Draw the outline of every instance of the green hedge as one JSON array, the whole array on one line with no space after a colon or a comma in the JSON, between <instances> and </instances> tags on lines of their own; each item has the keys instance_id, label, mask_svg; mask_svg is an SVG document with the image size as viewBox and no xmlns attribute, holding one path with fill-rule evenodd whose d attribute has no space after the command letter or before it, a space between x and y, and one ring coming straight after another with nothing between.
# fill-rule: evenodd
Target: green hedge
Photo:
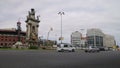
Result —
<instances>
[{"instance_id":1,"label":"green hedge","mask_svg":"<svg viewBox=\"0 0 120 68\"><path fill-rule=\"evenodd\" d=\"M38 46L33 46L33 45L28 48L30 49L38 49Z\"/></svg>"}]
</instances>

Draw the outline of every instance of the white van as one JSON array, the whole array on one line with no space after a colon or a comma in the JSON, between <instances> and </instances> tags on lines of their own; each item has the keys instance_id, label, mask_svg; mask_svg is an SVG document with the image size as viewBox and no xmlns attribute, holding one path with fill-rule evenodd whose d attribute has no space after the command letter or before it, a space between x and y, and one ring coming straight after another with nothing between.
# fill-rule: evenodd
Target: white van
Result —
<instances>
[{"instance_id":1,"label":"white van","mask_svg":"<svg viewBox=\"0 0 120 68\"><path fill-rule=\"evenodd\" d=\"M68 51L71 52L75 52L75 47L74 47L70 44L65 43L61 43L57 45L57 51L60 52Z\"/></svg>"}]
</instances>

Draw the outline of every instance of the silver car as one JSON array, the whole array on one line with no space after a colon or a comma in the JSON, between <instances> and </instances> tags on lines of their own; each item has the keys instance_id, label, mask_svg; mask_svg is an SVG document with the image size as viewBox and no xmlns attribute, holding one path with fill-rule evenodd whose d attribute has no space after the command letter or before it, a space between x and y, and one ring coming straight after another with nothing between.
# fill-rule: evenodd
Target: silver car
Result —
<instances>
[{"instance_id":1,"label":"silver car","mask_svg":"<svg viewBox=\"0 0 120 68\"><path fill-rule=\"evenodd\" d=\"M94 46L90 46L84 50L86 51L84 52L99 52L100 51L99 48L98 48Z\"/></svg>"},{"instance_id":2,"label":"silver car","mask_svg":"<svg viewBox=\"0 0 120 68\"><path fill-rule=\"evenodd\" d=\"M71 52L75 52L75 47L74 47L70 44L65 43L61 43L57 45L57 51L60 52L68 51Z\"/></svg>"}]
</instances>

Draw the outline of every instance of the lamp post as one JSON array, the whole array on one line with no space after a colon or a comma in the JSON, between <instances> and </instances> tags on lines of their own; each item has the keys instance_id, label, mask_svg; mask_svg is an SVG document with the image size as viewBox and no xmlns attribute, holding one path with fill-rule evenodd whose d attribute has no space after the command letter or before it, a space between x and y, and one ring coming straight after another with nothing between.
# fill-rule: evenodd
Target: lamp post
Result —
<instances>
[{"instance_id":1,"label":"lamp post","mask_svg":"<svg viewBox=\"0 0 120 68\"><path fill-rule=\"evenodd\" d=\"M53 28L50 28L50 29L47 36L47 40L49 40L49 37L50 31L53 31Z\"/></svg>"},{"instance_id":2,"label":"lamp post","mask_svg":"<svg viewBox=\"0 0 120 68\"><path fill-rule=\"evenodd\" d=\"M41 36L37 39L39 39L38 42L38 46L42 46L41 45L43 46L43 38L42 40L43 36Z\"/></svg>"},{"instance_id":3,"label":"lamp post","mask_svg":"<svg viewBox=\"0 0 120 68\"><path fill-rule=\"evenodd\" d=\"M55 34L55 45L57 45L57 34Z\"/></svg>"},{"instance_id":4,"label":"lamp post","mask_svg":"<svg viewBox=\"0 0 120 68\"><path fill-rule=\"evenodd\" d=\"M80 30L82 34L82 38L83 36L83 31L86 29L80 29Z\"/></svg>"},{"instance_id":5,"label":"lamp post","mask_svg":"<svg viewBox=\"0 0 120 68\"><path fill-rule=\"evenodd\" d=\"M49 37L50 31L53 31L53 28L50 28L50 29L47 36L47 46L49 43Z\"/></svg>"},{"instance_id":6,"label":"lamp post","mask_svg":"<svg viewBox=\"0 0 120 68\"><path fill-rule=\"evenodd\" d=\"M60 36L61 44L63 39L62 34L62 17L64 14L64 12L59 12L58 14L60 15L61 19L61 38Z\"/></svg>"},{"instance_id":7,"label":"lamp post","mask_svg":"<svg viewBox=\"0 0 120 68\"><path fill-rule=\"evenodd\" d=\"M84 47L82 46L86 46L84 45L85 43L83 40L83 33L84 29L80 29L82 36L81 34L81 39L80 44L82 49Z\"/></svg>"},{"instance_id":8,"label":"lamp post","mask_svg":"<svg viewBox=\"0 0 120 68\"><path fill-rule=\"evenodd\" d=\"M96 48L96 31L94 29L94 45Z\"/></svg>"}]
</instances>

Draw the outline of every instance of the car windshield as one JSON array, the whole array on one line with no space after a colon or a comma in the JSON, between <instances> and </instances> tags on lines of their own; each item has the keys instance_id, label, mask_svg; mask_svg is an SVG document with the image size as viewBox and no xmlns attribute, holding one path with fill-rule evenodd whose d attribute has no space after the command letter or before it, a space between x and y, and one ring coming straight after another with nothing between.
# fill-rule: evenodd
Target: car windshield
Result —
<instances>
[{"instance_id":1,"label":"car windshield","mask_svg":"<svg viewBox=\"0 0 120 68\"><path fill-rule=\"evenodd\" d=\"M69 46L65 44L64 47L68 47Z\"/></svg>"}]
</instances>

